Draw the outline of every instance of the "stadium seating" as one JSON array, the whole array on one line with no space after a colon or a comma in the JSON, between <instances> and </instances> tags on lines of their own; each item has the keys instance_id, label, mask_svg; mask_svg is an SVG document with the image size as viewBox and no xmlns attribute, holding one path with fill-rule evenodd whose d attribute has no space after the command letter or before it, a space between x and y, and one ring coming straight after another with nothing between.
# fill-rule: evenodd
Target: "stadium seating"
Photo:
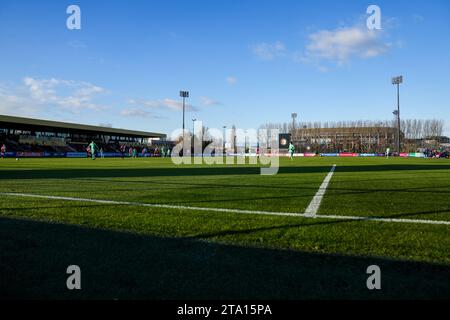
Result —
<instances>
[{"instance_id":1,"label":"stadium seating","mask_svg":"<svg viewBox=\"0 0 450 320\"><path fill-rule=\"evenodd\" d=\"M0 144L6 144L8 152L37 153L62 154L69 152L77 152L84 153L86 150L91 140L77 141L72 141L59 137L55 137L24 135L7 135L3 133L0 136ZM120 147L123 143L127 146L126 153L128 155L129 146L130 147L136 148L139 155L141 154L143 149L146 148L147 152L154 156L159 156L159 150L158 146L152 146L136 143L112 141L108 143L99 141L95 141L98 147L102 149L104 153L120 153Z\"/></svg>"}]
</instances>

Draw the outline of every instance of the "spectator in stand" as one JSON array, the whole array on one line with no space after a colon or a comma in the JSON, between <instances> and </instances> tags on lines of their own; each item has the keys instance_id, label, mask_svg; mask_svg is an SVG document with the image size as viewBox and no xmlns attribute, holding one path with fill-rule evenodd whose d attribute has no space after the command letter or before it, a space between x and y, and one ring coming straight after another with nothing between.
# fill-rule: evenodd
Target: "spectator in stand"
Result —
<instances>
[{"instance_id":1,"label":"spectator in stand","mask_svg":"<svg viewBox=\"0 0 450 320\"><path fill-rule=\"evenodd\" d=\"M5 144L2 144L1 151L1 158L4 159L6 152L6 148Z\"/></svg>"},{"instance_id":2,"label":"spectator in stand","mask_svg":"<svg viewBox=\"0 0 450 320\"><path fill-rule=\"evenodd\" d=\"M145 146L142 150L141 155L142 153L142 157L146 157L145 156L147 153L147 149Z\"/></svg>"},{"instance_id":3,"label":"spectator in stand","mask_svg":"<svg viewBox=\"0 0 450 320\"><path fill-rule=\"evenodd\" d=\"M100 152L99 150L101 158L104 158L103 148L100 148Z\"/></svg>"},{"instance_id":4,"label":"spectator in stand","mask_svg":"<svg viewBox=\"0 0 450 320\"><path fill-rule=\"evenodd\" d=\"M126 145L121 145L120 148L121 155L122 159L124 159L126 150Z\"/></svg>"},{"instance_id":5,"label":"spectator in stand","mask_svg":"<svg viewBox=\"0 0 450 320\"><path fill-rule=\"evenodd\" d=\"M131 146L128 151L129 153L129 157L131 158L133 154L133 149Z\"/></svg>"}]
</instances>

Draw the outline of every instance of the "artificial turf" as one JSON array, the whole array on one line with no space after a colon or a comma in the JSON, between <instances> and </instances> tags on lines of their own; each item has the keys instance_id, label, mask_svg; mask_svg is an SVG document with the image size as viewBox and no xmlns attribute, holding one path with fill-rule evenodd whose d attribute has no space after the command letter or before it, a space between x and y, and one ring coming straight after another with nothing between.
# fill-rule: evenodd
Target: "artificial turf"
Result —
<instances>
[{"instance_id":1,"label":"artificial turf","mask_svg":"<svg viewBox=\"0 0 450 320\"><path fill-rule=\"evenodd\" d=\"M0 195L0 297L59 298L373 298L450 298L450 225L438 225L321 219L200 211L16 197ZM0 161L0 192L9 192L160 204L303 213L333 164L337 166L318 214L372 216L450 221L450 161L442 159L310 158L282 159L279 174L272 176L262 176L256 165L174 166L169 159L28 159ZM65 289L65 266L78 263L86 275L84 290L76 293ZM365 268L371 264L379 264L383 273L383 290L376 292L367 290Z\"/></svg>"}]
</instances>

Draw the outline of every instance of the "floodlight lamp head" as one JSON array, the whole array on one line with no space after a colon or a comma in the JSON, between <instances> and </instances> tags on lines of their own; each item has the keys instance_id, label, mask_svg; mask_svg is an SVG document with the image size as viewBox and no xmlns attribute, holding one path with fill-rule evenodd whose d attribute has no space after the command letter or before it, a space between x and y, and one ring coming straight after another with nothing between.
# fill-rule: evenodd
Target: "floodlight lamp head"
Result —
<instances>
[{"instance_id":1,"label":"floodlight lamp head","mask_svg":"<svg viewBox=\"0 0 450 320\"><path fill-rule=\"evenodd\" d=\"M392 80L392 84L401 84L403 81L403 77L401 76L396 76L398 77L393 77Z\"/></svg>"},{"instance_id":2,"label":"floodlight lamp head","mask_svg":"<svg viewBox=\"0 0 450 320\"><path fill-rule=\"evenodd\" d=\"M185 97L185 98L189 97L189 92L187 91L180 91L180 97Z\"/></svg>"}]
</instances>

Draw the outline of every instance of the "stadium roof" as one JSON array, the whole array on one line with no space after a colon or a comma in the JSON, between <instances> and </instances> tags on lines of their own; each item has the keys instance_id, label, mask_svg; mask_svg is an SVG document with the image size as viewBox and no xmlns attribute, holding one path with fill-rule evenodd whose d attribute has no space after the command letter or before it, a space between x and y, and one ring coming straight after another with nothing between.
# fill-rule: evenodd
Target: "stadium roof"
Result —
<instances>
[{"instance_id":1,"label":"stadium roof","mask_svg":"<svg viewBox=\"0 0 450 320\"><path fill-rule=\"evenodd\" d=\"M65 133L80 133L99 134L131 137L154 138L165 138L166 134L150 132L138 131L106 127L87 125L73 123L36 119L11 116L0 115L0 128L33 131L37 131Z\"/></svg>"}]
</instances>

